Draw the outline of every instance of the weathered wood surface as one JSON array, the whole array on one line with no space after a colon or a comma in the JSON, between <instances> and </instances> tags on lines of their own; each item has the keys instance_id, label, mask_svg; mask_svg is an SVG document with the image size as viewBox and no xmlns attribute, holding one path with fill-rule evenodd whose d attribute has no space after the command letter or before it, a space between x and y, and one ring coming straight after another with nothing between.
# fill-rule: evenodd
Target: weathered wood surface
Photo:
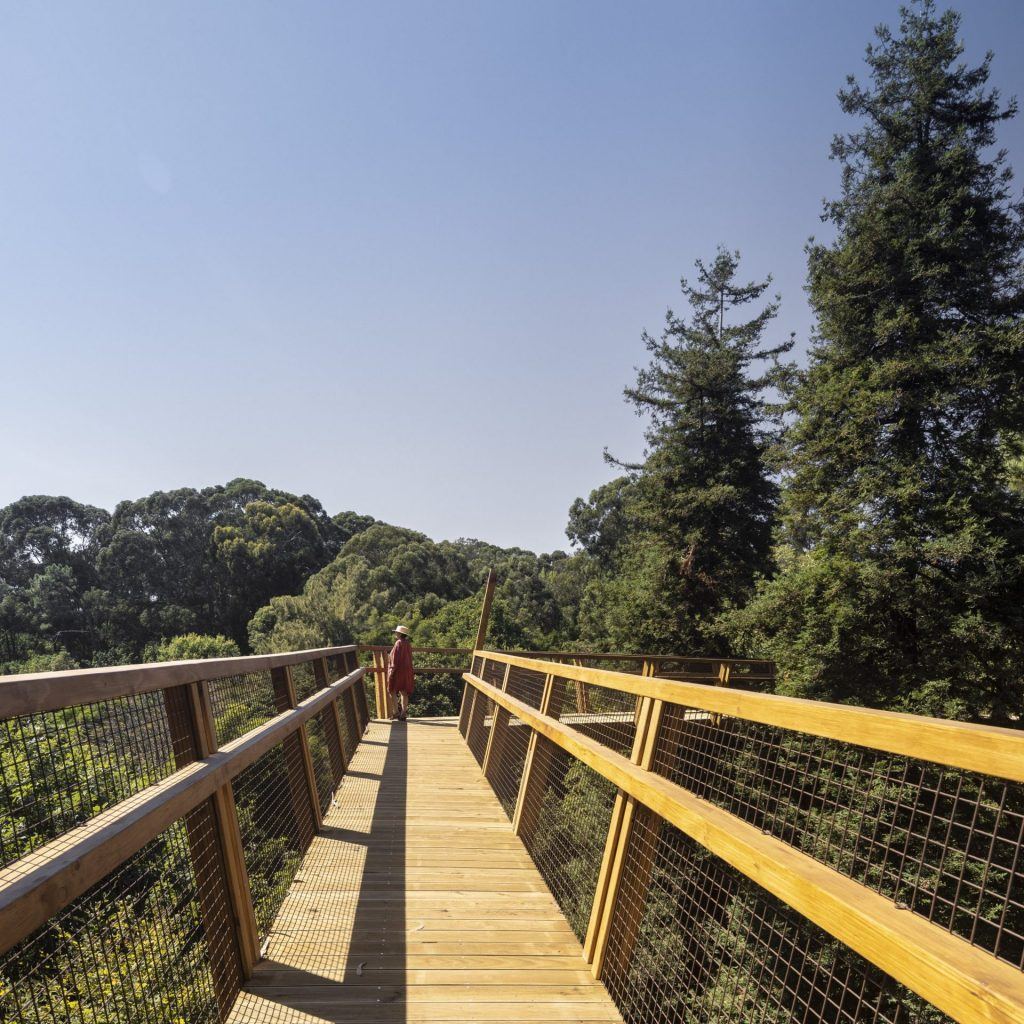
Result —
<instances>
[{"instance_id":1,"label":"weathered wood surface","mask_svg":"<svg viewBox=\"0 0 1024 1024\"><path fill-rule=\"evenodd\" d=\"M432 720L393 724L374 721L356 753L320 834L315 838L272 929L264 958L235 1005L230 1024L311 1024L315 1022L516 1021L622 1021L602 985L595 981L582 958L579 944L457 732L455 720Z\"/></svg>"}]
</instances>

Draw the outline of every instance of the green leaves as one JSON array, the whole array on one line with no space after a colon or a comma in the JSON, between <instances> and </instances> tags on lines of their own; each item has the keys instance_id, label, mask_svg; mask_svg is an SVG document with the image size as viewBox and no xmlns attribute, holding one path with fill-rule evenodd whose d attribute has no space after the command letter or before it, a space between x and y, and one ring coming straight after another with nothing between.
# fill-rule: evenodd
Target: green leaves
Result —
<instances>
[{"instance_id":1,"label":"green leaves","mask_svg":"<svg viewBox=\"0 0 1024 1024\"><path fill-rule=\"evenodd\" d=\"M763 583L750 607L727 616L723 626L740 648L776 657L790 691L956 717L1011 720L1024 692L1024 504L1011 485L1024 409L1021 404L1024 225L1021 204L1012 200L1003 154L990 152L997 124L1015 112L986 87L990 60L973 69L960 63L959 16L924 1L902 11L899 33L882 28L867 58L871 80L839 94L844 111L861 119L856 130L836 140L832 153L844 167L842 195L824 209L838 233L832 245L809 247L809 291L819 330L808 371L798 380L789 405L793 420L778 452L785 479L780 538L792 551L779 578Z\"/></svg>"}]
</instances>

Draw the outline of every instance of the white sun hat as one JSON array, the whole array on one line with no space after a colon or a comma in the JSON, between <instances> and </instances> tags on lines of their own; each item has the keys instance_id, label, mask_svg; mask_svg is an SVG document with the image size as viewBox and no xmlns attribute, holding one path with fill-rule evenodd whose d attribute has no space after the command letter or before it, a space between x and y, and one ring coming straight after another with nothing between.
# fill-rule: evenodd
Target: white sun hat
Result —
<instances>
[{"instance_id":1,"label":"white sun hat","mask_svg":"<svg viewBox=\"0 0 1024 1024\"><path fill-rule=\"evenodd\" d=\"M403 625L400 625L395 628L394 632L401 635L405 636L409 636L409 631L407 627Z\"/></svg>"}]
</instances>

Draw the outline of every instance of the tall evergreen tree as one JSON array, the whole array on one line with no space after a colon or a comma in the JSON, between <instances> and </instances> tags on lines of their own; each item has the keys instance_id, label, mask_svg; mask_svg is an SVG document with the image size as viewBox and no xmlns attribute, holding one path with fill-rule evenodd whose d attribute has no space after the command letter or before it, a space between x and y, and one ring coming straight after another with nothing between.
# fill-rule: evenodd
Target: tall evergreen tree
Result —
<instances>
[{"instance_id":1,"label":"tall evergreen tree","mask_svg":"<svg viewBox=\"0 0 1024 1024\"><path fill-rule=\"evenodd\" d=\"M731 624L737 636L776 655L795 691L964 717L993 716L1007 720L1019 713L1024 677L1024 507L1009 485L1005 441L1021 429L1024 352L1022 266L1022 207L1010 196L1011 173L1002 152L992 152L997 124L1016 112L988 87L991 53L977 68L962 64L958 13L941 13L927 0L902 9L899 33L879 27L875 46L868 47L869 85L850 80L839 96L843 111L860 119L858 130L834 140L833 155L843 166L842 195L826 205L823 218L837 229L832 245L809 245L809 292L819 328L809 367L791 398L794 421L783 452L787 475L782 514L787 569Z\"/></svg>"},{"instance_id":2,"label":"tall evergreen tree","mask_svg":"<svg viewBox=\"0 0 1024 1024\"><path fill-rule=\"evenodd\" d=\"M761 338L778 309L778 300L769 302L751 319L733 323L733 311L761 299L771 280L742 284L736 279L740 254L721 250L709 264L698 260L696 283L680 282L692 314L685 320L669 311L661 338L643 335L651 359L625 394L640 415L649 416L644 462L634 465L609 460L631 472L626 517L633 526L614 554L612 575L599 585L600 629L617 646L635 645L660 650L700 653L720 645L711 628L720 610L748 599L758 575L769 572L776 487L764 464L764 451L773 434L774 408L767 398L786 378L790 370L778 358L792 347L792 340L765 348ZM575 521L583 514L574 505Z\"/></svg>"}]
</instances>

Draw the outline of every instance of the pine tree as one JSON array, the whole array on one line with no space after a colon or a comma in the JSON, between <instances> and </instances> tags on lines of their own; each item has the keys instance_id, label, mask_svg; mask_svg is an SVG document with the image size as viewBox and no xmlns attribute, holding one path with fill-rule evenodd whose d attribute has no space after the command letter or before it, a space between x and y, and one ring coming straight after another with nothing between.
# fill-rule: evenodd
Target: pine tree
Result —
<instances>
[{"instance_id":1,"label":"pine tree","mask_svg":"<svg viewBox=\"0 0 1024 1024\"><path fill-rule=\"evenodd\" d=\"M793 346L792 339L772 347L762 347L761 337L778 310L778 300L770 302L749 321L731 323L731 311L761 299L771 280L741 285L736 279L740 254L720 250L710 265L698 260L696 284L680 282L692 315L684 320L669 311L662 337L643 336L651 360L625 394L640 415L649 416L644 462L632 466L608 459L630 471L633 479L628 516L634 528L616 553L613 577L602 586L604 627L617 643L685 653L702 653L717 648L721 641L711 631L719 611L749 598L758 575L770 571L773 515L778 491L763 461L777 418L767 396L785 380L790 369L778 359Z\"/></svg>"},{"instance_id":2,"label":"pine tree","mask_svg":"<svg viewBox=\"0 0 1024 1024\"><path fill-rule=\"evenodd\" d=\"M818 323L809 368L792 395L794 422L784 445L785 487L782 509L785 572L765 586L747 611L731 619L733 634L778 657L795 692L965 717L1009 718L1019 711L1024 674L1024 507L1009 485L1005 441L1021 431L1023 366L1022 207L1010 197L1011 173L1002 152L992 153L996 126L1016 112L988 87L991 53L977 68L963 65L957 13L938 13L930 0L902 9L899 34L881 26L867 56L871 82L864 87L851 78L839 97L843 111L860 119L859 129L834 141L833 154L843 169L841 196L826 205L823 218L837 229L834 243L809 245L809 295Z\"/></svg>"}]
</instances>

